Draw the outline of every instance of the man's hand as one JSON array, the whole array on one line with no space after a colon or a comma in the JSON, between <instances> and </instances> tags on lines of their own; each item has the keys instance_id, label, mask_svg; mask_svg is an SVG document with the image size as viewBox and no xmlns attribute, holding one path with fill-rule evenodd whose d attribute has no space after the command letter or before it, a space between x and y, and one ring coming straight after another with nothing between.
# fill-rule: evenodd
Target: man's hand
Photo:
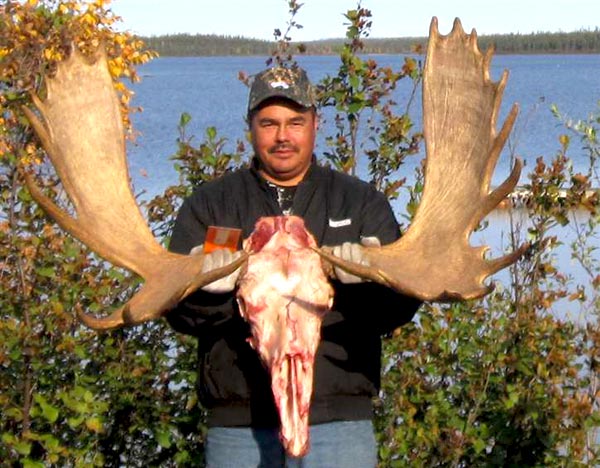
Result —
<instances>
[{"instance_id":1,"label":"man's hand","mask_svg":"<svg viewBox=\"0 0 600 468\"><path fill-rule=\"evenodd\" d=\"M231 252L229 249L219 249L204 255L201 273L205 273L212 270L226 266L234 261L242 255L242 251ZM230 274L202 287L201 290L215 294L221 294L230 292L234 290L242 267L240 267ZM202 253L203 249L202 245L193 248L189 254L197 254Z\"/></svg>"},{"instance_id":2,"label":"man's hand","mask_svg":"<svg viewBox=\"0 0 600 468\"><path fill-rule=\"evenodd\" d=\"M332 250L333 255L347 261L367 266L370 264L364 254L364 247L378 247L381 245L379 239L373 236L374 237L362 237L360 243L345 242L340 245L334 246ZM334 268L334 272L339 281L346 284L353 284L366 281L362 278L351 274L336 266Z\"/></svg>"}]
</instances>

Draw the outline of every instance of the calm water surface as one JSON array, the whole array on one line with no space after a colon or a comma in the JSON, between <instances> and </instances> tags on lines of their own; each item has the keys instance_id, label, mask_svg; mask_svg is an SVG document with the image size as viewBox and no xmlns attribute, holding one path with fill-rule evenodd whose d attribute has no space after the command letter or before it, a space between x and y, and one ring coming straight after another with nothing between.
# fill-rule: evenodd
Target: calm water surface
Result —
<instances>
[{"instance_id":1,"label":"calm water surface","mask_svg":"<svg viewBox=\"0 0 600 468\"><path fill-rule=\"evenodd\" d=\"M187 112L193 116L189 131L201 142L206 127L215 126L220 134L230 140L232 150L237 139L244 138L247 87L238 80L238 72L254 73L266 67L263 57L195 57L191 58L159 58L141 67L142 82L134 86L135 96L133 103L143 108L143 112L134 117L134 125L140 135L135 146L130 145L129 152L133 180L137 191L144 190L151 194L160 193L169 185L177 182L177 176L168 157L176 152L177 124L182 113ZM549 158L560 148L557 140L562 130L550 111L550 106L555 103L562 112L577 119L585 118L597 108L597 101L600 97L600 55L542 55L538 56L496 56L492 64L492 79L499 79L502 70L507 69L510 74L504 97L500 118L502 120L514 102L519 103L521 111L507 148L501 158L493 182L498 183L509 173L509 151L519 155L530 168L537 157L543 155ZM314 81L335 74L340 61L336 56L301 57L300 62ZM404 56L383 55L374 57L379 64L400 69ZM411 90L409 81L398 88L396 100L403 109ZM412 109L416 127L420 129L420 95ZM321 137L332 132L331 116L325 112L325 122L321 130ZM401 175L410 177L418 158L414 158ZM326 148L322 137L317 148L317 154Z\"/></svg>"}]
</instances>

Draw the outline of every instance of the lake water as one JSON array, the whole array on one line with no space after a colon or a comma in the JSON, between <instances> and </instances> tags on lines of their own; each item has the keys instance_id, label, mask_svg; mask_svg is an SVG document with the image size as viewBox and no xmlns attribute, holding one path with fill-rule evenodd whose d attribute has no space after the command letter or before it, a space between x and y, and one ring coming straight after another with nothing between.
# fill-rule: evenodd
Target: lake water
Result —
<instances>
[{"instance_id":1,"label":"lake water","mask_svg":"<svg viewBox=\"0 0 600 468\"><path fill-rule=\"evenodd\" d=\"M196 57L192 58L160 58L140 67L142 81L132 87L136 94L132 104L143 108L143 112L133 117L134 126L139 135L135 144L130 144L128 151L132 177L136 192L144 192L142 199L161 193L167 186L177 183L177 174L169 157L176 152L177 125L182 112L190 113L193 119L189 127L190 133L196 136L196 143L202 141L205 129L211 126L216 127L220 135L228 138L233 151L236 140L244 137L245 127L244 117L247 98L247 87L238 80L238 72L255 73L265 68L265 59L257 57ZM520 182L526 182L528 174L539 156L544 156L549 162L560 147L557 137L566 131L553 116L549 108L554 104L565 114L575 119L583 119L598 109L600 94L600 55L535 55L531 56L496 56L492 63L492 79L497 80L505 68L510 74L505 91L498 126L514 102L519 103L521 110L510 139L500 159L493 178L493 185L501 182L509 173L510 153L521 157L525 163ZM473 236L472 243L476 245L483 243L491 245L494 256L499 255L504 248L508 218L507 213L500 213L490 219L490 228ZM300 57L299 62L308 72L314 82L329 74L335 75L340 58L332 56ZM580 280L581 272L571 260L568 248L559 252L559 268L566 274L571 274ZM374 56L379 64L399 69L403 62L403 56ZM584 152L574 140L570 154L576 167L585 165ZM400 86L395 99L404 107L410 88L408 81L405 86ZM420 158L413 158L402 170L400 176L411 180L414 165L418 164ZM330 132L331 124L325 122L317 148L317 155L324 150L324 135ZM557 234L566 242L574 236L572 227L567 227ZM420 126L420 96L413 108L413 120ZM560 314L579 313L571 310L572 304L562 302ZM400 219L405 210L401 200L393 205ZM527 219L519 219L520 224L527 225ZM503 281L503 273L494 278Z\"/></svg>"},{"instance_id":2,"label":"lake water","mask_svg":"<svg viewBox=\"0 0 600 468\"><path fill-rule=\"evenodd\" d=\"M133 104L143 108L143 112L133 117L134 127L140 134L135 145L129 145L131 173L137 191L143 190L150 194L161 193L168 185L176 183L177 176L168 157L176 152L177 125L181 114L188 111L193 117L189 132L196 136L196 142L201 141L206 127L215 126L221 135L230 139L232 150L237 139L244 137L245 124L244 119L247 97L247 87L237 79L240 71L251 74L265 68L265 59L260 57L209 57L169 58L156 59L140 68L141 82L133 86L135 93ZM558 136L564 131L550 112L550 106L555 103L562 112L576 119L585 118L597 108L597 102L600 98L600 55L534 55L530 56L496 56L492 63L492 79L499 79L502 70L507 69L510 74L501 110L499 125L514 102L520 103L520 114L494 176L495 184L504 179L509 171L509 151L521 157L526 163L523 179L537 157L543 155L549 159L559 149ZM333 56L309 56L299 58L299 62L308 72L313 82L336 73L340 58ZM383 55L374 57L378 64L400 69L404 56ZM408 80L397 92L396 99L403 109L411 88ZM330 132L332 126L326 122L322 129L317 154L324 150L323 137ZM413 117L418 128L420 124L420 97L413 107ZM414 158L404 170L409 178L419 158ZM573 153L574 160L577 164L577 155Z\"/></svg>"}]
</instances>

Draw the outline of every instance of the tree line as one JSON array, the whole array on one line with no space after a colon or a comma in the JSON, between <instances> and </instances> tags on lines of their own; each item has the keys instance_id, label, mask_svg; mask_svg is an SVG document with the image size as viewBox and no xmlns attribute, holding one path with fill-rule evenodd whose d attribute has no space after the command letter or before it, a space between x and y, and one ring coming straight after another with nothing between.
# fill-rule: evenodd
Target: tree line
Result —
<instances>
[{"instance_id":1,"label":"tree line","mask_svg":"<svg viewBox=\"0 0 600 468\"><path fill-rule=\"evenodd\" d=\"M238 36L191 34L171 34L158 36L140 37L148 47L163 56L190 56L269 55L274 47L273 41L255 39ZM498 54L557 54L600 53L600 28L593 30L582 30L574 32L559 32L555 33L543 32L523 34L488 35L479 37L479 43L482 50L493 44ZM400 38L363 38L363 54L405 54L424 49L427 37L402 37ZM295 48L309 55L338 55L344 47L345 39L326 39L307 42L302 44L294 43Z\"/></svg>"}]
</instances>

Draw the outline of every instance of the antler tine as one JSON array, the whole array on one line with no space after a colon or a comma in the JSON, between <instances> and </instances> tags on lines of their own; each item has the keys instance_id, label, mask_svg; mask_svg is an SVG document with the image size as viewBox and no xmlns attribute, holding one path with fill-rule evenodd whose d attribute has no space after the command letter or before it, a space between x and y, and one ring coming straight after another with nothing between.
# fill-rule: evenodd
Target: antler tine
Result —
<instances>
[{"instance_id":1,"label":"antler tine","mask_svg":"<svg viewBox=\"0 0 600 468\"><path fill-rule=\"evenodd\" d=\"M83 321L92 328L103 329L135 324L158 318L194 290L232 272L246 260L245 256L224 268L201 275L203 255L186 256L168 252L156 241L138 207L130 185L125 150L125 141L119 104L108 68L105 51L101 47L91 60L86 58L74 46L70 57L58 65L55 76L46 78L47 97L43 101L34 95L33 101L42 119L29 109L23 109L47 153L74 207L76 217L70 216L43 194L31 175L25 175L25 180L33 197L60 226L109 262L127 269L143 277L147 283L124 305L105 318L95 318L80 314Z\"/></svg>"},{"instance_id":2,"label":"antler tine","mask_svg":"<svg viewBox=\"0 0 600 468\"><path fill-rule=\"evenodd\" d=\"M478 48L476 30L466 35L457 17L449 36L439 35L437 19L433 18L430 28L429 44L423 82L423 116L427 158L425 169L425 185L421 202L413 222L404 236L393 244L379 248L366 248L366 254L371 266L366 267L342 261L327 252L320 252L329 262L359 276L382 283L399 291L422 299L443 301L475 298L489 293L494 286L483 284L487 277L514 262L526 251L528 245L523 245L514 252L498 259L490 260L485 259L486 246L472 247L469 243L470 235L484 217L500 203L518 182L522 165L520 160L516 161L509 177L497 188L490 192L490 183L498 158L512 128L519 108L514 105L497 135L495 126L508 73L504 73L498 82L491 82L489 69L493 52L491 48L483 55Z\"/></svg>"},{"instance_id":3,"label":"antler tine","mask_svg":"<svg viewBox=\"0 0 600 468\"><path fill-rule=\"evenodd\" d=\"M495 208L513 191L519 180L523 164L521 158L516 158L509 177L486 197L480 211L476 217L478 223ZM502 149L508 137L516 119L519 108L517 104L514 104L511 109L504 123L501 131L495 139L489 156L489 166L486 172L487 178L484 185L489 188L491 176Z\"/></svg>"},{"instance_id":4,"label":"antler tine","mask_svg":"<svg viewBox=\"0 0 600 468\"><path fill-rule=\"evenodd\" d=\"M107 316L99 318L87 314L77 309L78 318L87 326L97 330L104 330L124 326L130 326L139 324L159 318L165 312L176 306L178 302L197 289L231 273L239 267L243 266L247 260L247 254L243 253L240 257L228 265L200 275L199 267L203 264L198 255L182 256L175 256L170 265L165 265L162 273L150 277L138 292L123 306L117 309Z\"/></svg>"}]
</instances>

